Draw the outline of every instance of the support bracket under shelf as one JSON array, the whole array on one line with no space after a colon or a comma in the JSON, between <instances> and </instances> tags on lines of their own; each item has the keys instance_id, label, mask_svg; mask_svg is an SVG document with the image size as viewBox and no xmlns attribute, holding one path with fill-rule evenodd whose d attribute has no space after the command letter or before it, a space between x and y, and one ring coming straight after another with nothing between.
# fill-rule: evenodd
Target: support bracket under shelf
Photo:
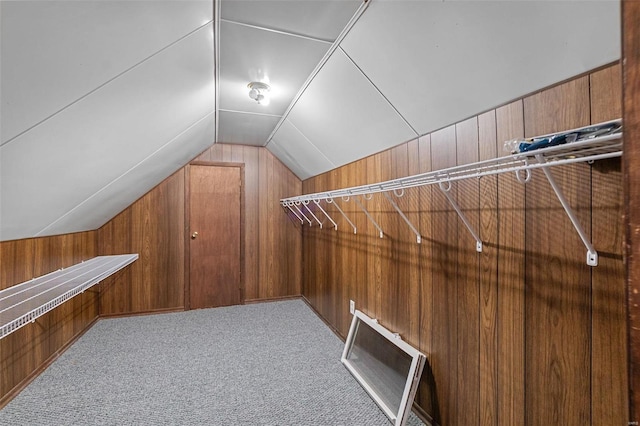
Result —
<instances>
[{"instance_id":1,"label":"support bracket under shelf","mask_svg":"<svg viewBox=\"0 0 640 426\"><path fill-rule=\"evenodd\" d=\"M312 222L311 221L302 211L302 210L297 206L301 204L301 201L294 201L294 203L293 205L299 213L309 224L309 226L312 226Z\"/></svg>"},{"instance_id":2,"label":"support bracket under shelf","mask_svg":"<svg viewBox=\"0 0 640 426\"><path fill-rule=\"evenodd\" d=\"M363 211L367 217L377 229L379 232L379 237L383 239L384 235L383 231L376 221L373 218L364 206L358 199L358 198L354 196L353 198L354 200L360 207Z\"/></svg>"},{"instance_id":3,"label":"support bracket under shelf","mask_svg":"<svg viewBox=\"0 0 640 426\"><path fill-rule=\"evenodd\" d=\"M450 193L451 185L451 181L447 181L447 186L445 186L443 182L438 182L438 186L457 213L460 218L473 237L476 241L476 251L480 253L483 248L483 244L481 240L476 232L462 211L457 203L453 198Z\"/></svg>"},{"instance_id":4,"label":"support bracket under shelf","mask_svg":"<svg viewBox=\"0 0 640 426\"><path fill-rule=\"evenodd\" d=\"M303 226L304 225L304 221L299 215L292 207L293 202L283 202L283 206L290 210L300 222Z\"/></svg>"},{"instance_id":5,"label":"support bracket under shelf","mask_svg":"<svg viewBox=\"0 0 640 426\"><path fill-rule=\"evenodd\" d=\"M311 210L308 205L310 201L308 200L304 200L306 201L302 201L302 203L306 209L316 221L319 225L320 229L324 228L323 227L323 224L318 218Z\"/></svg>"},{"instance_id":6,"label":"support bracket under shelf","mask_svg":"<svg viewBox=\"0 0 640 426\"><path fill-rule=\"evenodd\" d=\"M353 233L356 234L357 232L357 228L340 207L332 198L329 198L325 200L330 204L332 203L350 225L353 229Z\"/></svg>"},{"instance_id":7,"label":"support bracket under shelf","mask_svg":"<svg viewBox=\"0 0 640 426\"><path fill-rule=\"evenodd\" d=\"M590 266L598 266L598 254L591 242L589 237L584 230L570 205L554 178L549 167L542 166L542 169L549 183L568 216L570 220L580 237L587 250L586 263ZM543 156L538 153L535 157L540 164L544 164L545 160Z\"/></svg>"},{"instance_id":8,"label":"support bracket under shelf","mask_svg":"<svg viewBox=\"0 0 640 426\"><path fill-rule=\"evenodd\" d=\"M338 230L338 226L337 224L331 217L322 207L320 204L320 200L313 200L313 201L317 206L324 214L333 225L335 230L337 231Z\"/></svg>"},{"instance_id":9,"label":"support bracket under shelf","mask_svg":"<svg viewBox=\"0 0 640 426\"><path fill-rule=\"evenodd\" d=\"M383 194L398 213L407 224L416 236L417 243L420 244L421 242L421 237L420 233L407 217L402 211L397 204L390 195L386 192L383 193Z\"/></svg>"}]
</instances>

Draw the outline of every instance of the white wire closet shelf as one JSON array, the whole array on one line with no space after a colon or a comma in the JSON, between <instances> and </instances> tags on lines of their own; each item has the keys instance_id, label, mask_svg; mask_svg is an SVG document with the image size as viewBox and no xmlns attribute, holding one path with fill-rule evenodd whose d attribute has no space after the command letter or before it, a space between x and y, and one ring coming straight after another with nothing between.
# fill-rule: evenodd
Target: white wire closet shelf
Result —
<instances>
[{"instance_id":1,"label":"white wire closet shelf","mask_svg":"<svg viewBox=\"0 0 640 426\"><path fill-rule=\"evenodd\" d=\"M138 258L138 254L125 254L127 255L98 256L67 268L61 269L16 285L0 291L0 338L4 337L46 313L132 263Z\"/></svg>"},{"instance_id":2,"label":"white wire closet shelf","mask_svg":"<svg viewBox=\"0 0 640 426\"><path fill-rule=\"evenodd\" d=\"M621 119L606 122L552 134L538 136L532 139L537 140L578 133L597 127L608 127L614 129L609 133L587 137L563 144L517 153L497 158L370 184L285 198L280 200L280 204L297 218L301 224L318 225L322 228L323 223L309 207L312 201L337 231L337 224L320 204L321 201L333 205L347 221L356 234L357 228L338 205L337 201L347 202L353 199L379 232L380 239L384 236L383 231L358 198L370 199L374 193L382 193L407 224L416 236L417 243L421 243L420 233L400 209L391 195L403 197L405 189L437 184L476 241L476 251L482 252L482 242L473 228L449 192L452 182L467 179L513 172L520 183L526 183L531 179L531 169L542 169L550 184L587 249L587 263L592 266L597 266L597 253L573 211L553 177L550 168L556 166L614 158L622 156L622 132Z\"/></svg>"}]
</instances>

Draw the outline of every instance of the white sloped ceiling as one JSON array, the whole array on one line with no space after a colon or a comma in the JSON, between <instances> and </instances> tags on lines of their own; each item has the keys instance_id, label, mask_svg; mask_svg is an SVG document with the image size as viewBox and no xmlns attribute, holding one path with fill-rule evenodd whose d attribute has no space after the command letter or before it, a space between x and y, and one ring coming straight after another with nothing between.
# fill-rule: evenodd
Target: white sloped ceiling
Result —
<instances>
[{"instance_id":1,"label":"white sloped ceiling","mask_svg":"<svg viewBox=\"0 0 640 426\"><path fill-rule=\"evenodd\" d=\"M346 52L420 134L425 134L545 87L614 61L620 58L620 14L618 1L514 1L378 2L374 1L341 45Z\"/></svg>"},{"instance_id":2,"label":"white sloped ceiling","mask_svg":"<svg viewBox=\"0 0 640 426\"><path fill-rule=\"evenodd\" d=\"M209 1L111 2L46 1L42 2L1 2L2 26L2 145L0 149L0 240L7 240L96 229L212 143L214 124L213 8Z\"/></svg>"},{"instance_id":3,"label":"white sloped ceiling","mask_svg":"<svg viewBox=\"0 0 640 426\"><path fill-rule=\"evenodd\" d=\"M618 1L398 1L370 0L367 8L285 118L295 125L302 135L294 136L283 124L266 146L303 179L402 143L418 135L423 135L532 92L620 59L620 6ZM299 158L317 158L312 164L299 162ZM295 157L282 152L292 153L294 143L299 152Z\"/></svg>"},{"instance_id":4,"label":"white sloped ceiling","mask_svg":"<svg viewBox=\"0 0 640 426\"><path fill-rule=\"evenodd\" d=\"M216 141L267 147L302 180L396 145L620 58L620 5L618 1L462 1L360 0L48 0L40 1L0 1L0 241L96 229ZM270 83L273 97L270 106L258 105L248 97L247 84L253 80Z\"/></svg>"},{"instance_id":5,"label":"white sloped ceiling","mask_svg":"<svg viewBox=\"0 0 640 426\"><path fill-rule=\"evenodd\" d=\"M221 14L219 53L220 57L219 78L219 119L217 137L218 142L263 146L300 89L322 59L360 4L360 0L249 0L221 0ZM255 80L270 85L271 104L259 105L249 97L247 85Z\"/></svg>"}]
</instances>

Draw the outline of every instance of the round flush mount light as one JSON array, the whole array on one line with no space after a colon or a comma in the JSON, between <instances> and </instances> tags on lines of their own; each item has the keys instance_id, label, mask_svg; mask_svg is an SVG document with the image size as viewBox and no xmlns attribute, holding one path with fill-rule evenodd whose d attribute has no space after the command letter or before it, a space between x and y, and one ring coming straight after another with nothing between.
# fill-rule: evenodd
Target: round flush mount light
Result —
<instances>
[{"instance_id":1,"label":"round flush mount light","mask_svg":"<svg viewBox=\"0 0 640 426\"><path fill-rule=\"evenodd\" d=\"M260 82L252 82L247 85L249 89L249 97L254 100L259 104L264 106L269 105L270 101L269 93L270 91L270 87L268 84Z\"/></svg>"}]
</instances>

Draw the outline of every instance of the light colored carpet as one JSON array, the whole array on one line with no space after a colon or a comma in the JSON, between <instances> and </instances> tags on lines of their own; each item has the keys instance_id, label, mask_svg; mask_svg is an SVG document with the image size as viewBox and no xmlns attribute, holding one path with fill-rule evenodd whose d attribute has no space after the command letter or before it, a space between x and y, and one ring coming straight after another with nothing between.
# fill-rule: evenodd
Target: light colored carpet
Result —
<instances>
[{"instance_id":1,"label":"light colored carpet","mask_svg":"<svg viewBox=\"0 0 640 426\"><path fill-rule=\"evenodd\" d=\"M126 318L100 320L83 336L0 412L0 425L341 425L390 425L388 419L340 363L343 344L310 309L302 300L287 301ZM422 424L413 414L408 424Z\"/></svg>"}]
</instances>

